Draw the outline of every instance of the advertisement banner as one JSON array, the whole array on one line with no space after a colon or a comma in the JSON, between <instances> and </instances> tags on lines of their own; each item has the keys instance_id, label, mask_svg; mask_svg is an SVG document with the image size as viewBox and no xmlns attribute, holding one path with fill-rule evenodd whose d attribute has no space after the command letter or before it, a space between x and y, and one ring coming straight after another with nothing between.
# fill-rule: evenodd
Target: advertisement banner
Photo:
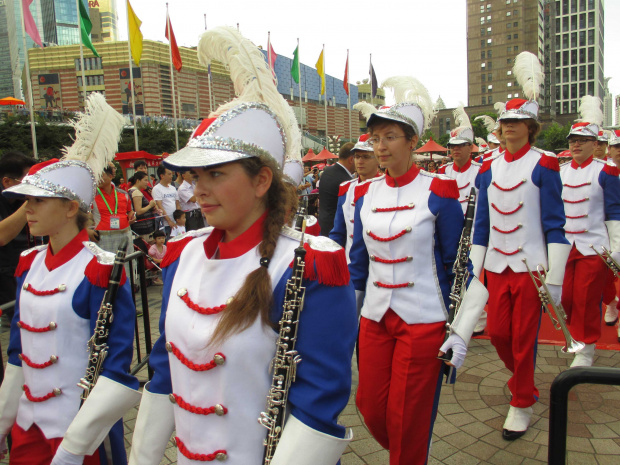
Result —
<instances>
[{"instance_id":1,"label":"advertisement banner","mask_svg":"<svg viewBox=\"0 0 620 465\"><path fill-rule=\"evenodd\" d=\"M141 74L141 69L137 67L133 67L133 88L132 90L129 68L123 68L119 69L119 73L121 92L122 110L123 114L132 114L132 99L134 99L136 115L144 115L144 109L143 90Z\"/></svg>"},{"instance_id":2,"label":"advertisement banner","mask_svg":"<svg viewBox=\"0 0 620 465\"><path fill-rule=\"evenodd\" d=\"M40 74L38 76L39 90L39 108L45 110L55 110L61 108L61 92L59 74Z\"/></svg>"}]
</instances>

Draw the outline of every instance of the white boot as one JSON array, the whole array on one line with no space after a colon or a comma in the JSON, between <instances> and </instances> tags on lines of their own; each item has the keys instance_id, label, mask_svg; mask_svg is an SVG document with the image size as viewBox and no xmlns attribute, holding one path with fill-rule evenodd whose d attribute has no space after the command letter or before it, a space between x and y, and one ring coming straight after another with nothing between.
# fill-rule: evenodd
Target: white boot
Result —
<instances>
[{"instance_id":1,"label":"white boot","mask_svg":"<svg viewBox=\"0 0 620 465\"><path fill-rule=\"evenodd\" d=\"M514 440L524 435L529 426L533 411L533 407L522 408L518 408L511 405L505 422L503 426L503 431L502 435L505 440Z\"/></svg>"},{"instance_id":2,"label":"white boot","mask_svg":"<svg viewBox=\"0 0 620 465\"><path fill-rule=\"evenodd\" d=\"M604 318L606 326L614 326L617 321L619 312L616 306L618 303L618 298L616 297L611 303L607 305L607 307Z\"/></svg>"},{"instance_id":3,"label":"white boot","mask_svg":"<svg viewBox=\"0 0 620 465\"><path fill-rule=\"evenodd\" d=\"M573 361L570 367L588 367L592 366L595 350L595 344L586 344L584 348L577 352Z\"/></svg>"}]
</instances>

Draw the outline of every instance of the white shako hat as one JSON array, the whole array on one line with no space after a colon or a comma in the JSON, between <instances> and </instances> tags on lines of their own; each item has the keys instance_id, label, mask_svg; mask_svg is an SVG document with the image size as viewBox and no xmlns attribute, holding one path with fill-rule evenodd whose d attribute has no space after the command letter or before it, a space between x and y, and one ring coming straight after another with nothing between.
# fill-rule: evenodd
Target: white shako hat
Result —
<instances>
[{"instance_id":1,"label":"white shako hat","mask_svg":"<svg viewBox=\"0 0 620 465\"><path fill-rule=\"evenodd\" d=\"M610 135L610 131L606 130L600 130L598 134L598 141L601 142L608 143L609 141Z\"/></svg>"},{"instance_id":2,"label":"white shako hat","mask_svg":"<svg viewBox=\"0 0 620 465\"><path fill-rule=\"evenodd\" d=\"M454 110L453 114L457 127L451 131L448 145L452 145L473 144L474 140L474 134L469 117L465 111L463 104L462 103Z\"/></svg>"},{"instance_id":3,"label":"white shako hat","mask_svg":"<svg viewBox=\"0 0 620 465\"><path fill-rule=\"evenodd\" d=\"M102 94L92 93L87 99L85 112L80 114L71 124L75 129L75 141L72 146L63 148L64 157L59 161L55 159L34 165L20 183L3 191L3 195L10 198L20 198L26 196L56 198L63 198L79 201L81 210L88 212L94 200L96 187L104 170L114 158L125 119L109 105Z\"/></svg>"},{"instance_id":4,"label":"white shako hat","mask_svg":"<svg viewBox=\"0 0 620 465\"><path fill-rule=\"evenodd\" d=\"M370 134L364 134L360 136L358 140L354 146L351 150L353 151L357 151L374 152L374 147L369 143Z\"/></svg>"},{"instance_id":5,"label":"white shako hat","mask_svg":"<svg viewBox=\"0 0 620 465\"><path fill-rule=\"evenodd\" d=\"M620 145L620 130L611 130L610 132L608 144L611 146Z\"/></svg>"},{"instance_id":6,"label":"white shako hat","mask_svg":"<svg viewBox=\"0 0 620 465\"><path fill-rule=\"evenodd\" d=\"M397 76L388 78L382 83L382 87L387 88L392 88L394 91L395 104L391 106L384 106L369 116L367 124L369 125L378 120L393 121L403 123L413 128L416 135L421 136L424 131L429 128L432 121L436 113L428 91L417 79L407 76Z\"/></svg>"},{"instance_id":7,"label":"white shako hat","mask_svg":"<svg viewBox=\"0 0 620 465\"><path fill-rule=\"evenodd\" d=\"M369 141L370 135L371 134L367 133L361 135L352 150L353 151L361 151L374 152L374 148ZM374 105L370 104L365 101L361 101L354 105L353 108L354 110L358 110L367 121L371 115L377 112L377 110Z\"/></svg>"},{"instance_id":8,"label":"white shako hat","mask_svg":"<svg viewBox=\"0 0 620 465\"><path fill-rule=\"evenodd\" d=\"M601 107L601 102L600 98L587 95L582 98L578 109L580 116L576 123L572 125L569 133L567 139L573 136L591 137L598 140L600 127L602 125L604 116Z\"/></svg>"},{"instance_id":9,"label":"white shako hat","mask_svg":"<svg viewBox=\"0 0 620 465\"><path fill-rule=\"evenodd\" d=\"M481 121L487 130L488 134L487 137L487 143L501 144L494 132L499 128L498 123L494 119L487 115L482 115L475 118L475 121Z\"/></svg>"},{"instance_id":10,"label":"white shako hat","mask_svg":"<svg viewBox=\"0 0 620 465\"><path fill-rule=\"evenodd\" d=\"M539 106L536 100L540 94L540 90L544 80L544 75L541 63L535 55L529 52L521 52L515 59L515 63L513 67L513 74L523 90L523 94L527 99L516 98L506 102L505 110L498 116L498 121L506 119L531 119L538 120L538 114Z\"/></svg>"},{"instance_id":11,"label":"white shako hat","mask_svg":"<svg viewBox=\"0 0 620 465\"><path fill-rule=\"evenodd\" d=\"M218 27L202 33L197 50L200 64L207 67L214 59L229 67L237 98L221 106L199 125L184 148L166 158L163 163L169 168L177 171L200 167L207 167L253 157L275 160L277 164L296 186L299 182L304 169L301 160L301 135L292 109L280 94L264 55L252 42L242 36L234 27Z\"/></svg>"}]
</instances>

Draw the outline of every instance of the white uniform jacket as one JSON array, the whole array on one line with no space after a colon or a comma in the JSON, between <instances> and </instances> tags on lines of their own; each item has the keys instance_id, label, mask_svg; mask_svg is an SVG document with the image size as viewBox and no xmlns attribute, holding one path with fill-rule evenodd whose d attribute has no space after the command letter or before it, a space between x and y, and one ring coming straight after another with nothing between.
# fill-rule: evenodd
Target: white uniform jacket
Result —
<instances>
[{"instance_id":1,"label":"white uniform jacket","mask_svg":"<svg viewBox=\"0 0 620 465\"><path fill-rule=\"evenodd\" d=\"M439 173L456 180L459 191L459 201L463 210L464 215L465 214L470 193L472 188L475 188L477 194L476 179L482 164L469 160L461 169L453 163L448 163L440 168Z\"/></svg>"}]
</instances>

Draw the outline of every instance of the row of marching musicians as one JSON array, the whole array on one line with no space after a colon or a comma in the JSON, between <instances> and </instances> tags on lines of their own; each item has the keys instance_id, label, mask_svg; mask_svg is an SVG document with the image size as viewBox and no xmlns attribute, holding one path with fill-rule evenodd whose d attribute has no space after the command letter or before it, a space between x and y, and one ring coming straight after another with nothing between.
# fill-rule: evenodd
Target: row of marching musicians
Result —
<instances>
[{"instance_id":1,"label":"row of marching musicians","mask_svg":"<svg viewBox=\"0 0 620 465\"><path fill-rule=\"evenodd\" d=\"M502 438L514 441L527 431L539 393L534 381L537 340L543 306L550 305L555 322L566 338L565 351L576 353L571 366L592 366L596 341L601 337L601 305L610 267L617 275L620 252L620 171L613 163L593 157L603 119L600 99L585 95L580 104L581 119L572 126L567 140L573 160L561 166L556 156L533 147L540 128L537 99L543 74L536 56L526 52L516 58L514 72L528 99L512 99L502 107L497 122L484 116L495 149L476 162L470 158L475 133L462 106L455 111L456 127L449 142L453 162L443 166L438 177L417 169L410 156L423 129L424 99L419 97L384 110L367 112L370 139L356 149L373 151L378 163L387 170L385 176L354 182L341 191L342 201L330 237L349 248L350 271L361 308L357 404L373 436L390 452L390 463L424 463L438 399L438 366L431 370L433 354L439 348L449 277L443 274L454 260L454 244L463 223L455 218L465 213L472 192L478 196L470 256L473 274L485 281L488 292L488 314L462 332L467 306L476 301L470 284L448 342L441 350L452 349L463 356L471 330L487 330L501 360L512 374L508 382L511 398ZM620 131L613 132L608 142L611 156L620 158ZM453 365L460 366L463 360L452 358ZM447 184L447 178L455 180L457 186ZM615 323L613 314L607 323Z\"/></svg>"}]
</instances>

